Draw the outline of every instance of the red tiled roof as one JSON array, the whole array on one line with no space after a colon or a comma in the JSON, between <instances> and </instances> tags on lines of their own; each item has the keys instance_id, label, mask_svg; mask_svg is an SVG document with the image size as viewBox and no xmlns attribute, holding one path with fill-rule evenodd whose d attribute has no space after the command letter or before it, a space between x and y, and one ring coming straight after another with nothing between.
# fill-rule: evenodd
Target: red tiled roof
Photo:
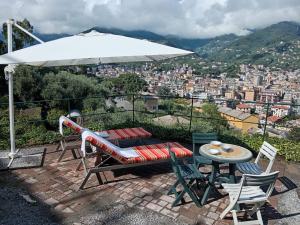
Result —
<instances>
[{"instance_id":1,"label":"red tiled roof","mask_svg":"<svg viewBox=\"0 0 300 225\"><path fill-rule=\"evenodd\" d=\"M274 123L280 120L281 120L281 118L277 116L273 115L274 116L270 116L266 119L270 122L273 122Z\"/></svg>"},{"instance_id":2,"label":"red tiled roof","mask_svg":"<svg viewBox=\"0 0 300 225\"><path fill-rule=\"evenodd\" d=\"M235 107L242 109L248 108L251 108L251 106L246 104L240 104Z\"/></svg>"},{"instance_id":3,"label":"red tiled roof","mask_svg":"<svg viewBox=\"0 0 300 225\"><path fill-rule=\"evenodd\" d=\"M272 106L272 108L283 109L287 110L290 108L288 106L276 105L274 106Z\"/></svg>"}]
</instances>

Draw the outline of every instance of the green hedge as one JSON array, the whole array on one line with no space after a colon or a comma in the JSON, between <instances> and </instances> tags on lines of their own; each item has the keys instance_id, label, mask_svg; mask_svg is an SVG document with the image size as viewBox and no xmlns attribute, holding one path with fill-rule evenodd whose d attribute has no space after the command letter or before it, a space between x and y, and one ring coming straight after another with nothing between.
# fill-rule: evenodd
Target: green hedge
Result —
<instances>
[{"instance_id":1,"label":"green hedge","mask_svg":"<svg viewBox=\"0 0 300 225\"><path fill-rule=\"evenodd\" d=\"M151 119L142 121L143 122L136 121L133 124L132 117L132 113L130 112L121 113L120 111L115 113L98 116L89 116L84 125L92 130L112 129L141 126L153 134L153 136L162 140L171 141L171 140L180 142L191 143L191 134L188 130L188 125L174 126L169 126L167 127L161 126L151 123ZM47 130L43 122L36 122L34 123L26 121L16 124L16 143L18 147L22 147L26 146L53 143L59 140L60 136L58 132L58 118L54 118L62 112L54 111L49 114L48 119L52 121L50 124L55 127L51 130ZM220 135L220 141L240 145L245 147L255 152L259 151L260 146L263 142L263 135L246 135L229 130L223 130ZM295 161L300 161L300 142L292 141L285 139L281 139L273 137L267 137L267 141L278 149L278 155L283 156L286 160ZM5 124L0 127L1 134L0 141L0 149L7 149L9 146L9 127L7 117L2 115L0 118L0 122ZM207 132L212 130L202 127L192 126L192 131L203 132ZM66 130L66 133L71 133L70 131Z\"/></svg>"}]
</instances>

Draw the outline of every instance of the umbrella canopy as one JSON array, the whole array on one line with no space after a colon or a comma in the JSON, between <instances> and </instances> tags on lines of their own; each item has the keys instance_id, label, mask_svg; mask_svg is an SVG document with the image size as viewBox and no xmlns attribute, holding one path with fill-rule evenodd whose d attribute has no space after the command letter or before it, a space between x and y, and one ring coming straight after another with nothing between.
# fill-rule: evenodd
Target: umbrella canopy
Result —
<instances>
[{"instance_id":1,"label":"umbrella canopy","mask_svg":"<svg viewBox=\"0 0 300 225\"><path fill-rule=\"evenodd\" d=\"M39 44L26 48L9 53L0 56L0 64L24 64L36 66L54 66L77 65L87 64L110 63L135 62L148 61L156 61L194 53L192 52L155 43L145 40L141 40L118 35L102 33L92 31L88 33L75 35Z\"/></svg>"}]
</instances>

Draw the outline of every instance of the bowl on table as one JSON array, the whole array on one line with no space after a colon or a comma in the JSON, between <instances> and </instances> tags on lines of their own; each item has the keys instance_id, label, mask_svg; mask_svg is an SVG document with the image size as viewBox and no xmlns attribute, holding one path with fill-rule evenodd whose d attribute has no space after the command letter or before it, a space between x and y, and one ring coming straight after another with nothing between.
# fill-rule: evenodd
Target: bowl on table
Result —
<instances>
[{"instance_id":1,"label":"bowl on table","mask_svg":"<svg viewBox=\"0 0 300 225\"><path fill-rule=\"evenodd\" d=\"M223 144L222 147L223 150L227 152L231 150L232 150L232 146L228 144Z\"/></svg>"}]
</instances>

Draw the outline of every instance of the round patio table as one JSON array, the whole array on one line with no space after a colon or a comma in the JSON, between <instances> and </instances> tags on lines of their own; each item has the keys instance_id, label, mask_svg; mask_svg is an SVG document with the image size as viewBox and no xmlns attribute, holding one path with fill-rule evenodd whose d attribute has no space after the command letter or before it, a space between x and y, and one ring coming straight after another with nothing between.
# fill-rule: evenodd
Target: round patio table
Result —
<instances>
[{"instance_id":1,"label":"round patio table","mask_svg":"<svg viewBox=\"0 0 300 225\"><path fill-rule=\"evenodd\" d=\"M247 162L252 158L252 152L247 149L243 147L237 145L222 143L222 144L231 146L231 149L228 151L223 150L222 146L215 146L211 144L207 144L200 146L199 153L203 156L211 160L212 160L212 169L211 173L209 177L208 185L206 189L202 198L201 203L203 205L206 203L210 193L213 190L217 190L215 186L215 182L232 183L236 183L235 171L235 167L236 163ZM229 172L227 176L224 174L219 174L219 163L229 163ZM212 154L210 149L215 149L219 150L219 154Z\"/></svg>"}]
</instances>

